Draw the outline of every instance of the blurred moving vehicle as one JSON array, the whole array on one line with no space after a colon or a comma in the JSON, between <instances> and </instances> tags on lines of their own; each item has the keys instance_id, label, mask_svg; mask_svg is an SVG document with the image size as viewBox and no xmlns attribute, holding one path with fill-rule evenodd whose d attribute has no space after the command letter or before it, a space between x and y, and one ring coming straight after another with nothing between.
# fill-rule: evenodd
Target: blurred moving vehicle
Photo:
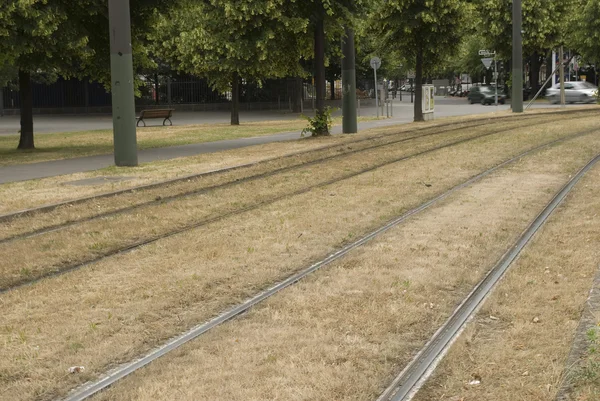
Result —
<instances>
[{"instance_id":1,"label":"blurred moving vehicle","mask_svg":"<svg viewBox=\"0 0 600 401\"><path fill-rule=\"evenodd\" d=\"M484 86L475 86L471 88L467 97L471 105L472 104L477 103L481 103L482 105L493 104L495 103L495 88L491 86L486 85ZM505 104L506 96L498 89L498 104Z\"/></svg>"},{"instance_id":2,"label":"blurred moving vehicle","mask_svg":"<svg viewBox=\"0 0 600 401\"><path fill-rule=\"evenodd\" d=\"M568 103L582 102L583 103L593 103L597 101L596 95L598 87L586 81L576 81L574 82L565 82L565 101ZM546 90L546 98L552 103L560 103L560 84L556 84Z\"/></svg>"}]
</instances>

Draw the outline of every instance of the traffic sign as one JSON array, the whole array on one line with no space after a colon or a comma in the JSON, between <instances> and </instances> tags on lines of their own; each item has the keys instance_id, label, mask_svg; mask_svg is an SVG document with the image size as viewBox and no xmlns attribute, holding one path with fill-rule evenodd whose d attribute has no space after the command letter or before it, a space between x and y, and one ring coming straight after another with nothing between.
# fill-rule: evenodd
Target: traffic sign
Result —
<instances>
[{"instance_id":1,"label":"traffic sign","mask_svg":"<svg viewBox=\"0 0 600 401\"><path fill-rule=\"evenodd\" d=\"M492 54L494 54L488 50L479 50L479 55L482 56L488 56Z\"/></svg>"},{"instance_id":2,"label":"traffic sign","mask_svg":"<svg viewBox=\"0 0 600 401\"><path fill-rule=\"evenodd\" d=\"M379 69L381 65L381 61L380 58L376 57L373 57L370 61L370 66L375 70Z\"/></svg>"},{"instance_id":3,"label":"traffic sign","mask_svg":"<svg viewBox=\"0 0 600 401\"><path fill-rule=\"evenodd\" d=\"M416 74L413 70L407 72L407 79L414 79L416 78Z\"/></svg>"},{"instance_id":4,"label":"traffic sign","mask_svg":"<svg viewBox=\"0 0 600 401\"><path fill-rule=\"evenodd\" d=\"M486 69L489 69L491 66L494 59L492 58L482 58L481 60L484 65Z\"/></svg>"}]
</instances>

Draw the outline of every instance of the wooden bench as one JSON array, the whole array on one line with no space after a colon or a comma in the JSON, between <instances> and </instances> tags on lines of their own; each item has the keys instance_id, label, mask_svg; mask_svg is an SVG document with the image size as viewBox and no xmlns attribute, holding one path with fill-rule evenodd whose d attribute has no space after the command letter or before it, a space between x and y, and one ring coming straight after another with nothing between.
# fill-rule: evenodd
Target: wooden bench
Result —
<instances>
[{"instance_id":1,"label":"wooden bench","mask_svg":"<svg viewBox=\"0 0 600 401\"><path fill-rule=\"evenodd\" d=\"M175 109L149 109L141 111L139 117L135 117L137 121L136 126L139 126L139 123L142 122L144 127L146 127L145 119L163 118L163 126L166 125L166 121L170 121L169 122L172 127L172 122L170 119L174 110Z\"/></svg>"}]
</instances>

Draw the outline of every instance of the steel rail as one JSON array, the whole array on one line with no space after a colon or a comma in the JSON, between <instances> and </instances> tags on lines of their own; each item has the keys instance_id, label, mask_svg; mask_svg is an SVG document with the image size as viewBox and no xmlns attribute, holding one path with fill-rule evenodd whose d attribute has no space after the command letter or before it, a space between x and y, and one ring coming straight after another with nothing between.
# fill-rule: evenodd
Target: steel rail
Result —
<instances>
[{"instance_id":1,"label":"steel rail","mask_svg":"<svg viewBox=\"0 0 600 401\"><path fill-rule=\"evenodd\" d=\"M244 207L225 213L189 224L168 232L123 246L85 260L76 262L70 265L62 264L48 266L48 271L33 278L21 280L6 287L0 287L0 295L23 287L35 284L45 279L62 275L74 271L117 255L125 254L145 246L222 220L272 204L278 201L307 193L315 189L324 187L350 179L378 169L440 150L515 129L514 128L492 131L479 135L458 140L384 162L326 181L290 192ZM589 130L565 138L568 139L580 135L585 135L596 130Z\"/></svg>"},{"instance_id":2,"label":"steel rail","mask_svg":"<svg viewBox=\"0 0 600 401\"><path fill-rule=\"evenodd\" d=\"M309 150L292 153L263 160L190 175L115 191L106 192L94 195L62 201L0 215L0 223L8 221L20 217L41 213L49 212L62 206L74 205L94 200L162 187L177 183L248 168L274 161L284 159L291 158L318 151L327 150L347 145L348 143L342 144L335 144ZM520 121L534 119L538 114L532 116L528 115L512 116L503 116L484 119L478 118L464 121L460 121L403 131L402 134L420 132L441 127L441 126L448 127L467 124L473 122L475 124L450 129L443 132L461 129L477 127L508 119L515 121ZM594 109L580 109L572 110L557 111L548 115L559 115L596 112L598 111ZM378 135L372 137L355 140L350 143L354 144L400 134L398 133L391 133Z\"/></svg>"},{"instance_id":3,"label":"steel rail","mask_svg":"<svg viewBox=\"0 0 600 401\"><path fill-rule=\"evenodd\" d=\"M350 155L368 151L384 147L391 146L414 140L447 133L464 129L462 126L461 128L435 132L417 136L413 136L352 150L297 164L292 165L219 184L212 185L207 187L169 196L159 198L114 210L100 213L87 217L48 226L27 232L7 237L0 239L0 245L15 241L34 237L58 231L84 223L129 212L146 206L167 203L189 197L208 193L215 190L227 188L238 185L273 176L296 169L310 166L344 157ZM546 121L542 124L550 124L561 119L554 119L549 121ZM472 128L488 125L489 124L480 124L467 127ZM526 128L536 124L529 124L515 128ZM504 127L500 132L509 131ZM348 143L340 146L348 146Z\"/></svg>"},{"instance_id":4,"label":"steel rail","mask_svg":"<svg viewBox=\"0 0 600 401\"><path fill-rule=\"evenodd\" d=\"M58 202L22 210L0 215L0 222L10 221L15 218L26 216L38 213L49 212L62 206L79 204L94 200L140 191L144 191L182 182L249 168L278 160L291 158L300 156L318 151L324 151L348 145L348 143L338 144L340 143L309 150L296 152L257 161L223 168L201 173L193 174L153 183L137 186L130 188L102 193ZM404 131L401 133L394 133L378 135L372 137L355 140L349 143L354 144L383 138L396 135L423 131L431 129L438 128L440 125L435 126ZM463 127L450 129L444 132L466 128L471 128L484 125L489 124L489 120L480 120L484 122ZM453 123L448 125L458 125L478 120L470 120L462 123ZM499 117L495 119L505 119L506 117Z\"/></svg>"},{"instance_id":5,"label":"steel rail","mask_svg":"<svg viewBox=\"0 0 600 401\"><path fill-rule=\"evenodd\" d=\"M447 133L464 129L465 127L457 128L420 135L413 136L352 150L297 164L292 165L234 180L219 184L212 185L204 188L187 191L182 193L151 200L122 208L97 214L87 217L69 221L60 224L50 225L42 228L0 239L0 244L8 243L17 240L29 238L64 229L79 224L128 212L146 206L157 204L166 203L192 196L204 194L215 190L222 189L249 182L273 176L278 174L344 157L350 155L368 151L388 146L395 145L409 141ZM357 143L356 142L335 145L334 148L346 146ZM467 128L473 128L487 125L489 124L479 124L466 127ZM258 165L254 162L253 164L243 165L249 167ZM228 172L232 170L214 170L220 172ZM369 140L381 139L379 138L369 138ZM271 161L277 160L277 158L268 160ZM551 123L556 120L553 120L546 123ZM237 166L232 169L240 168ZM360 140L361 143L366 140Z\"/></svg>"},{"instance_id":6,"label":"steel rail","mask_svg":"<svg viewBox=\"0 0 600 401\"><path fill-rule=\"evenodd\" d=\"M380 396L377 401L410 401L423 384L433 372L452 344L458 337L468 322L479 309L488 296L524 248L579 181L600 159L600 153L591 160L576 174L569 180L525 230L514 244L500 259L496 264L463 301L449 318L438 330L416 356L394 380L391 384Z\"/></svg>"},{"instance_id":7,"label":"steel rail","mask_svg":"<svg viewBox=\"0 0 600 401\"><path fill-rule=\"evenodd\" d=\"M411 217L427 209L434 204L444 199L458 191L488 176L501 168L517 161L535 152L557 144L590 133L588 132L574 135L568 138L561 138L532 148L492 167L455 186L443 193L404 213L400 216L390 221L376 230L349 244L308 267L219 315L207 322L199 325L176 337L142 357L111 370L105 376L94 382L87 383L75 389L61 401L82 401L103 390L132 373L216 327L246 312L256 305L301 280L312 273L341 258L353 250L367 243L380 235L397 226Z\"/></svg>"}]
</instances>

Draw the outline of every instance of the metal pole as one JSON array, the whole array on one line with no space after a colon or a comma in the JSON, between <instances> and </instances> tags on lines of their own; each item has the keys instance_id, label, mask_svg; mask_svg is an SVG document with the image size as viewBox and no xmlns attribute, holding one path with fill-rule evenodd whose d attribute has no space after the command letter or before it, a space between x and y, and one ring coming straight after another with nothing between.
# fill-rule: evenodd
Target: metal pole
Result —
<instances>
[{"instance_id":1,"label":"metal pole","mask_svg":"<svg viewBox=\"0 0 600 401\"><path fill-rule=\"evenodd\" d=\"M133 66L132 59L130 15L129 0L109 0L109 12L111 67L112 106L114 141L114 157L116 166L138 166L136 131Z\"/></svg>"},{"instance_id":2,"label":"metal pole","mask_svg":"<svg viewBox=\"0 0 600 401\"><path fill-rule=\"evenodd\" d=\"M495 105L497 108L498 104L498 79L497 64L496 55L494 51L494 65L495 91Z\"/></svg>"},{"instance_id":3,"label":"metal pole","mask_svg":"<svg viewBox=\"0 0 600 401\"><path fill-rule=\"evenodd\" d=\"M0 116L4 116L4 104L3 93L3 89L4 88L0 87Z\"/></svg>"},{"instance_id":4,"label":"metal pole","mask_svg":"<svg viewBox=\"0 0 600 401\"><path fill-rule=\"evenodd\" d=\"M341 62L342 70L342 133L358 133L357 114L356 79L355 60L354 32L351 28L346 28L344 38L342 38L342 49L343 57Z\"/></svg>"},{"instance_id":5,"label":"metal pole","mask_svg":"<svg viewBox=\"0 0 600 401\"><path fill-rule=\"evenodd\" d=\"M553 86L556 82L556 53L553 49L552 54L552 72L553 70L552 77L552 84Z\"/></svg>"},{"instance_id":6,"label":"metal pole","mask_svg":"<svg viewBox=\"0 0 600 401\"><path fill-rule=\"evenodd\" d=\"M564 57L563 46L561 46L559 50L559 64L560 68L559 69L560 91L560 101L561 107L565 107L566 100L565 97L564 76Z\"/></svg>"},{"instance_id":7,"label":"metal pole","mask_svg":"<svg viewBox=\"0 0 600 401\"><path fill-rule=\"evenodd\" d=\"M379 118L379 109L378 92L377 75L376 71L377 71L374 67L375 90L376 108L377 114L377 118Z\"/></svg>"},{"instance_id":8,"label":"metal pole","mask_svg":"<svg viewBox=\"0 0 600 401\"><path fill-rule=\"evenodd\" d=\"M521 0L513 0L512 16L513 20L512 34L513 38L512 63L512 111L516 113L523 112L523 70L522 47L522 9Z\"/></svg>"},{"instance_id":9,"label":"metal pole","mask_svg":"<svg viewBox=\"0 0 600 401\"><path fill-rule=\"evenodd\" d=\"M560 66L561 65L557 65L552 74L549 76L533 98L527 105L524 110L527 110L533 103L541 93L550 80L555 76L557 71Z\"/></svg>"}]
</instances>

